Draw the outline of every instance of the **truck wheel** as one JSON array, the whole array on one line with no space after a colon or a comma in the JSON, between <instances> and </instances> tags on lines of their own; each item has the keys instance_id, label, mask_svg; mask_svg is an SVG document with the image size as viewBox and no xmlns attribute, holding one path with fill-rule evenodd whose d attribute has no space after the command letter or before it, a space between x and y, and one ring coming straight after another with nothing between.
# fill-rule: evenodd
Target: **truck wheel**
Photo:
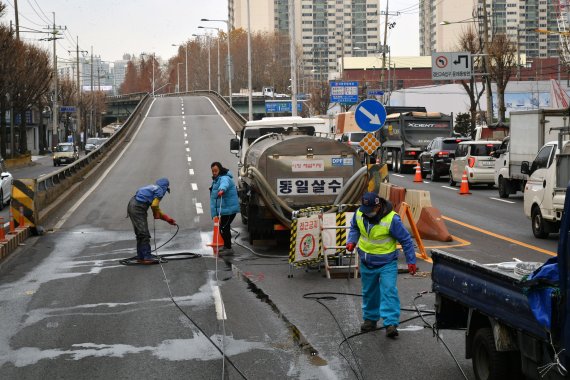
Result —
<instances>
[{"instance_id":1,"label":"truck wheel","mask_svg":"<svg viewBox=\"0 0 570 380\"><path fill-rule=\"evenodd\" d=\"M475 335L473 341L472 354L473 352L472 362L474 373L477 380L499 380L506 379L508 374L508 355L504 352L500 352L496 350L492 330L489 328L480 328Z\"/></svg>"},{"instance_id":2,"label":"truck wheel","mask_svg":"<svg viewBox=\"0 0 570 380\"><path fill-rule=\"evenodd\" d=\"M509 184L505 178L504 180L503 176L499 177L498 186L498 190L500 198L508 198L510 193L510 188Z\"/></svg>"},{"instance_id":3,"label":"truck wheel","mask_svg":"<svg viewBox=\"0 0 570 380\"><path fill-rule=\"evenodd\" d=\"M549 233L547 232L546 225L547 222L544 220L539 207L535 206L532 210L531 214L532 228L533 233L536 238L545 239L548 237Z\"/></svg>"},{"instance_id":4,"label":"truck wheel","mask_svg":"<svg viewBox=\"0 0 570 380\"><path fill-rule=\"evenodd\" d=\"M432 182L438 181L440 178L435 169L433 161L430 165L430 175Z\"/></svg>"},{"instance_id":5,"label":"truck wheel","mask_svg":"<svg viewBox=\"0 0 570 380\"><path fill-rule=\"evenodd\" d=\"M394 151L392 155L393 159L393 169L394 173L399 173L400 171L400 155L399 151Z\"/></svg>"}]
</instances>

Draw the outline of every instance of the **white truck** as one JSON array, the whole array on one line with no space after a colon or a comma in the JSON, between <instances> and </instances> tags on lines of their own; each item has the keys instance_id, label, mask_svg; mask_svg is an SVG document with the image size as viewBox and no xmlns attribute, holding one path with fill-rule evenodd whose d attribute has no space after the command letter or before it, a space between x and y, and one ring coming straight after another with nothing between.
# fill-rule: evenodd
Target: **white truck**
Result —
<instances>
[{"instance_id":1,"label":"white truck","mask_svg":"<svg viewBox=\"0 0 570 380\"><path fill-rule=\"evenodd\" d=\"M558 141L552 141L547 143L541 148L531 164L527 161L521 162L521 172L529 176L524 189L524 214L531 219L532 230L535 238L547 238L550 233L555 233L559 231L566 194L566 189L570 180L570 141L564 141L564 137L570 134L570 127L557 128L559 132Z\"/></svg>"},{"instance_id":2,"label":"white truck","mask_svg":"<svg viewBox=\"0 0 570 380\"><path fill-rule=\"evenodd\" d=\"M539 150L545 143L557 140L558 132L557 128L564 127L568 117L568 110L554 110L538 109L538 110L514 112L510 113L510 135L504 139L502 145L493 154L496 159L495 164L494 181L501 198L508 198L510 194L514 194L518 191L523 191L528 176L521 172L521 162L533 160Z\"/></svg>"}]
</instances>

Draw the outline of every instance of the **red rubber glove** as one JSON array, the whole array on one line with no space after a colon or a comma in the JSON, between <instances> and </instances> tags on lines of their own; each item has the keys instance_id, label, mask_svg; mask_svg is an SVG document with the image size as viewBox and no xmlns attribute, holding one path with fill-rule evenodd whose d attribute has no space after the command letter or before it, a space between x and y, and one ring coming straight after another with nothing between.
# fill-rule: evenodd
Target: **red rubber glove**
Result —
<instances>
[{"instance_id":1,"label":"red rubber glove","mask_svg":"<svg viewBox=\"0 0 570 380\"><path fill-rule=\"evenodd\" d=\"M166 214L162 214L162 219L171 225L176 225L176 223L174 219L170 217Z\"/></svg>"},{"instance_id":2,"label":"red rubber glove","mask_svg":"<svg viewBox=\"0 0 570 380\"><path fill-rule=\"evenodd\" d=\"M219 198L223 196L224 192L225 191L221 190L217 193L217 197Z\"/></svg>"},{"instance_id":3,"label":"red rubber glove","mask_svg":"<svg viewBox=\"0 0 570 380\"><path fill-rule=\"evenodd\" d=\"M355 248L356 244L354 243L349 243L346 245L346 249L348 252L352 252Z\"/></svg>"},{"instance_id":4,"label":"red rubber glove","mask_svg":"<svg viewBox=\"0 0 570 380\"><path fill-rule=\"evenodd\" d=\"M408 270L409 274L414 275L415 275L417 271L417 267L416 264L408 264Z\"/></svg>"}]
</instances>

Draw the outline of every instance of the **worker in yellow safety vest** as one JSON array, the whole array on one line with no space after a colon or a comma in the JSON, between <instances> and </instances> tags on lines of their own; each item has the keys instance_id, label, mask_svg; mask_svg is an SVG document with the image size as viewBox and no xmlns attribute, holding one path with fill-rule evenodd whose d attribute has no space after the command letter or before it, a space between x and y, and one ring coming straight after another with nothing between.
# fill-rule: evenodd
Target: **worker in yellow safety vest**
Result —
<instances>
[{"instance_id":1,"label":"worker in yellow safety vest","mask_svg":"<svg viewBox=\"0 0 570 380\"><path fill-rule=\"evenodd\" d=\"M391 203L373 192L368 192L363 195L361 205L353 217L347 241L346 250L352 252L356 246L360 262L363 302L362 306L364 322L361 326L361 332L375 331L378 319L382 318L387 337L394 338L398 335L398 329L400 314L400 303L397 287L397 276L398 270L397 263L399 251L397 247L397 241L401 244L404 251L410 274L414 275L416 271L416 258L412 239L409 233L405 228L399 215L394 211Z\"/></svg>"}]
</instances>

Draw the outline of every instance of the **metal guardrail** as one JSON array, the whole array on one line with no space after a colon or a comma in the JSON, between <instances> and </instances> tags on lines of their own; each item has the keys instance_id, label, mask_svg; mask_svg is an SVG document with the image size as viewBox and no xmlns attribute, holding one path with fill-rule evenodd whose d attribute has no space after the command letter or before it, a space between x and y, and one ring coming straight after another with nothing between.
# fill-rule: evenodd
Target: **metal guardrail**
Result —
<instances>
[{"instance_id":1,"label":"metal guardrail","mask_svg":"<svg viewBox=\"0 0 570 380\"><path fill-rule=\"evenodd\" d=\"M37 220L41 219L43 210L53 202L72 185L82 180L86 174L110 152L129 133L132 128L139 120L141 113L146 109L146 104L150 98L148 93L143 96L133 112L128 118L120 129L119 129L106 141L97 149L91 152L85 156L66 166L51 173L41 176L36 179L36 188L34 201L36 213L40 216Z\"/></svg>"}]
</instances>

